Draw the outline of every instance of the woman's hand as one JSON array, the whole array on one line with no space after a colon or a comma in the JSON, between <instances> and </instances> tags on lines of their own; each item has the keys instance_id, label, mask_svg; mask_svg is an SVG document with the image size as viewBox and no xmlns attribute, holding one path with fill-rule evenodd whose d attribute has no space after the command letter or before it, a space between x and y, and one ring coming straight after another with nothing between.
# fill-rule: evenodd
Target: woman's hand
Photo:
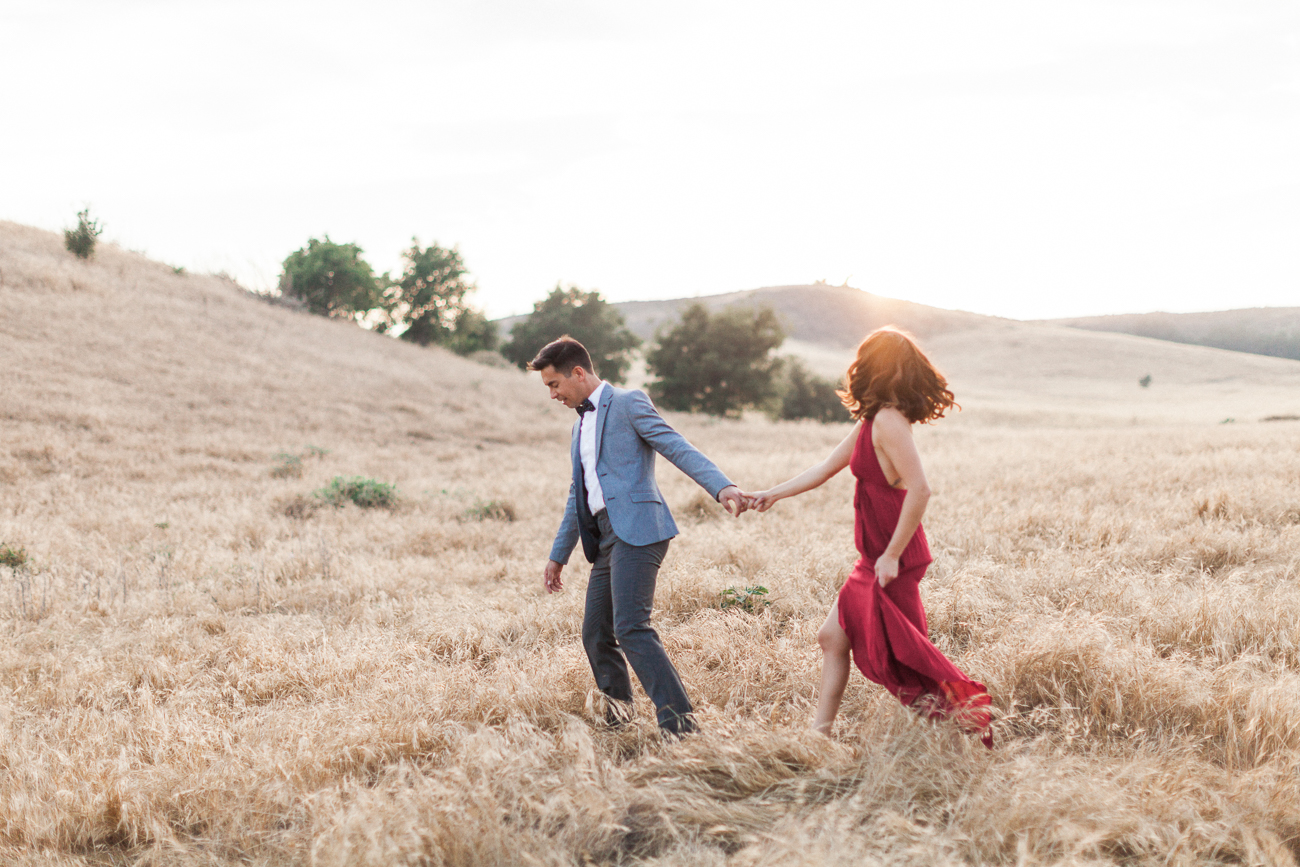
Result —
<instances>
[{"instance_id":1,"label":"woman's hand","mask_svg":"<svg viewBox=\"0 0 1300 867\"><path fill-rule=\"evenodd\" d=\"M875 573L879 584L883 589L898 576L899 570L899 561L897 557L893 557L886 555L881 555L875 562Z\"/></svg>"},{"instance_id":2,"label":"woman's hand","mask_svg":"<svg viewBox=\"0 0 1300 867\"><path fill-rule=\"evenodd\" d=\"M761 512L767 511L778 499L769 490L744 494L749 509Z\"/></svg>"}]
</instances>

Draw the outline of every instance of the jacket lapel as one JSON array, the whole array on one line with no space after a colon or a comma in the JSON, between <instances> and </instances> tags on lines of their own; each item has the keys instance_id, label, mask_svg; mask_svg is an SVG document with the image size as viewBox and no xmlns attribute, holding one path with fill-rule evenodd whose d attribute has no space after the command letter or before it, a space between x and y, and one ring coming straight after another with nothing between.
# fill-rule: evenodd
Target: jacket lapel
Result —
<instances>
[{"instance_id":1,"label":"jacket lapel","mask_svg":"<svg viewBox=\"0 0 1300 867\"><path fill-rule=\"evenodd\" d=\"M603 431L608 415L608 411L613 395L613 387L606 383L597 411L596 428L594 446L596 460L599 461L603 437Z\"/></svg>"}]
</instances>

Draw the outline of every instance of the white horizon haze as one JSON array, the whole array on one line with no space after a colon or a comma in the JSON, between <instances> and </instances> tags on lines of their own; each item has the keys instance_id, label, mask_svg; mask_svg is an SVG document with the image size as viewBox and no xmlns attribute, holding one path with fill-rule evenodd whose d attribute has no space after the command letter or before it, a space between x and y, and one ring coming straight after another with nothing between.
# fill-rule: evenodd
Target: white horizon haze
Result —
<instances>
[{"instance_id":1,"label":"white horizon haze","mask_svg":"<svg viewBox=\"0 0 1300 867\"><path fill-rule=\"evenodd\" d=\"M563 0L287 2L176 4L152 0L0 0L1 218L59 231L86 205L106 226L105 239L193 271L225 271L254 290L274 287L282 259L314 237L359 243L376 271L396 271L412 237L459 248L479 289L472 300L494 318L528 312L556 283L600 290L609 301L660 300L822 280L933 306L1022 319L1300 305L1300 7L1282 2L1066 0L1059 2L669 2L646 6Z\"/></svg>"}]
</instances>

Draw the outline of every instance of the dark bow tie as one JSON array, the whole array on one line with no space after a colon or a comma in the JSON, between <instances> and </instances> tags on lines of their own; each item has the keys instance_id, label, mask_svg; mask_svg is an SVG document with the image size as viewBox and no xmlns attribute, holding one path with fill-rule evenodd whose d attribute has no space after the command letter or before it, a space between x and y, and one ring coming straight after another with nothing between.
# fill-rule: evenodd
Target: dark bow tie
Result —
<instances>
[{"instance_id":1,"label":"dark bow tie","mask_svg":"<svg viewBox=\"0 0 1300 867\"><path fill-rule=\"evenodd\" d=\"M596 410L594 406L589 399L584 399L576 408L576 412L579 414L580 418L587 412Z\"/></svg>"}]
</instances>

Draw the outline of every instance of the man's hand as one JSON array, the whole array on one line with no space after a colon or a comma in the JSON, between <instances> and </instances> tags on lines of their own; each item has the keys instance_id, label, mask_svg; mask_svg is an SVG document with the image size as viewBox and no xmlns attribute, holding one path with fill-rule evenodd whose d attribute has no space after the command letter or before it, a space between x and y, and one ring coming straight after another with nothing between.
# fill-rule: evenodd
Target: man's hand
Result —
<instances>
[{"instance_id":1,"label":"man's hand","mask_svg":"<svg viewBox=\"0 0 1300 867\"><path fill-rule=\"evenodd\" d=\"M561 576L563 565L552 560L548 560L544 570L544 585L548 593L560 592L563 588Z\"/></svg>"},{"instance_id":2,"label":"man's hand","mask_svg":"<svg viewBox=\"0 0 1300 867\"><path fill-rule=\"evenodd\" d=\"M737 517L748 509L748 505L746 499L737 486L731 485L719 491L717 499L732 516Z\"/></svg>"}]
</instances>

